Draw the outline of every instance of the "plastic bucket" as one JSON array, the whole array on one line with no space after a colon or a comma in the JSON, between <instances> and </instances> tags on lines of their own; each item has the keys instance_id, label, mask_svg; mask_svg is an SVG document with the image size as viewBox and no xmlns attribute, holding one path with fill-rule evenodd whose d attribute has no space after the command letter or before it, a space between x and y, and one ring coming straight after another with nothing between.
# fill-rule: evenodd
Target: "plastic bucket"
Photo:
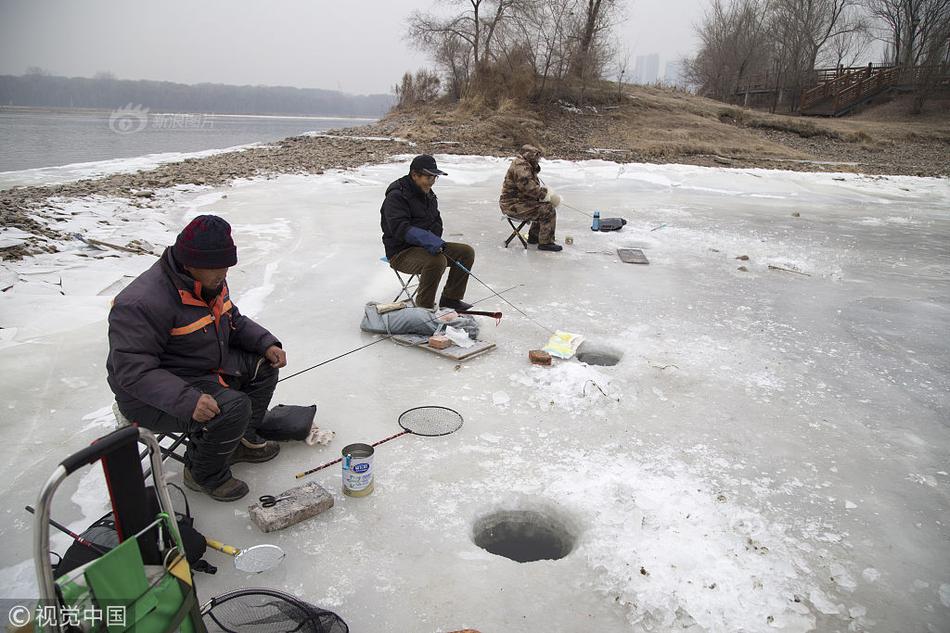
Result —
<instances>
[{"instance_id":1,"label":"plastic bucket","mask_svg":"<svg viewBox=\"0 0 950 633\"><path fill-rule=\"evenodd\" d=\"M342 488L345 495L356 497L366 496L372 492L374 487L373 483L374 477L372 464L374 455L374 447L363 443L356 443L345 446L342 450Z\"/></svg>"}]
</instances>

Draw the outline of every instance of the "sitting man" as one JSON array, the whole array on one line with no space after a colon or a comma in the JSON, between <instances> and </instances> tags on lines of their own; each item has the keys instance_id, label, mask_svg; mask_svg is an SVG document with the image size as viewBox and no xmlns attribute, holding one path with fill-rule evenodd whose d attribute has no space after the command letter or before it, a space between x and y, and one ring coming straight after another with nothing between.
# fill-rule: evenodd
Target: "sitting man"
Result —
<instances>
[{"instance_id":1,"label":"sitting man","mask_svg":"<svg viewBox=\"0 0 950 633\"><path fill-rule=\"evenodd\" d=\"M472 305L463 301L469 275L449 260L455 260L470 271L475 259L474 249L467 244L442 241L443 226L436 195L431 189L439 175L448 175L438 169L435 159L429 155L418 155L411 161L409 174L389 184L381 210L382 241L391 267L400 272L421 275L415 301L416 306L432 309L438 284L447 266L450 270L438 306L458 310L468 310Z\"/></svg>"},{"instance_id":2,"label":"sitting man","mask_svg":"<svg viewBox=\"0 0 950 633\"><path fill-rule=\"evenodd\" d=\"M192 220L158 261L116 296L108 318L110 351L107 361L108 380L121 413L134 423L157 432L187 433L189 440L185 456L184 483L193 490L205 492L218 501L234 501L248 494L248 485L232 476L230 465L239 462L266 462L279 453L277 442L265 441L254 431L265 415L277 382L278 368L286 366L286 356L279 341L268 331L241 313L230 300L226 279L227 270L238 261L229 223L219 217L205 214Z\"/></svg>"},{"instance_id":3,"label":"sitting man","mask_svg":"<svg viewBox=\"0 0 950 633\"><path fill-rule=\"evenodd\" d=\"M514 219L531 220L528 238L528 244L538 244L538 250L557 252L562 250L562 246L555 243L556 215L556 208L560 203L560 196L540 184L538 173L540 171L539 160L542 151L532 145L524 145L508 169L502 187L500 206L503 214Z\"/></svg>"}]
</instances>

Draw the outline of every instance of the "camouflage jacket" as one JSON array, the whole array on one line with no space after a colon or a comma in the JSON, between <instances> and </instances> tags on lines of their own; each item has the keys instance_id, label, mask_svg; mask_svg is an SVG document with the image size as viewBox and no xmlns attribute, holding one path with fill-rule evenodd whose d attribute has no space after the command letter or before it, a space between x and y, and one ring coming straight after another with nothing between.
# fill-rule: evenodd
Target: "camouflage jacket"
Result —
<instances>
[{"instance_id":1,"label":"camouflage jacket","mask_svg":"<svg viewBox=\"0 0 950 633\"><path fill-rule=\"evenodd\" d=\"M541 185L537 174L540 170L538 163L521 156L514 159L507 172L503 184L500 199L500 206L504 214L512 210L512 205L528 203L532 204L540 201L547 195L547 189Z\"/></svg>"}]
</instances>

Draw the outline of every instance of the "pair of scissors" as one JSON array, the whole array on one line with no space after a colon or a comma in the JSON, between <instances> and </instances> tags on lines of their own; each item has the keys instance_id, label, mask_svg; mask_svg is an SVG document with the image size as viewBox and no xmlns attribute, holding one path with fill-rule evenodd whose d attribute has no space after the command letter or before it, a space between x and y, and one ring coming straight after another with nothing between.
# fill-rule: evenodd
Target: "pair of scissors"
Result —
<instances>
[{"instance_id":1,"label":"pair of scissors","mask_svg":"<svg viewBox=\"0 0 950 633\"><path fill-rule=\"evenodd\" d=\"M267 508L275 506L279 502L288 499L293 495L286 495L278 497L271 495L264 495L259 497L259 501L263 507Z\"/></svg>"}]
</instances>

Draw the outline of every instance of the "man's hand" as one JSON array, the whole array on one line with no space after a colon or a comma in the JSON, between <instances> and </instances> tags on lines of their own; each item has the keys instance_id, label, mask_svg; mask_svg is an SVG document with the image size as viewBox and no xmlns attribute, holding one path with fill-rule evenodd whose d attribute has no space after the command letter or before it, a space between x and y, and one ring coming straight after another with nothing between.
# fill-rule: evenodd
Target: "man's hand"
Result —
<instances>
[{"instance_id":1,"label":"man's hand","mask_svg":"<svg viewBox=\"0 0 950 633\"><path fill-rule=\"evenodd\" d=\"M274 345L270 347L265 351L264 356L270 363L273 368L281 368L287 365L286 354L279 346Z\"/></svg>"},{"instance_id":2,"label":"man's hand","mask_svg":"<svg viewBox=\"0 0 950 633\"><path fill-rule=\"evenodd\" d=\"M192 416L193 419L199 422L208 422L221 412L215 399L210 394L202 394L198 401Z\"/></svg>"}]
</instances>

